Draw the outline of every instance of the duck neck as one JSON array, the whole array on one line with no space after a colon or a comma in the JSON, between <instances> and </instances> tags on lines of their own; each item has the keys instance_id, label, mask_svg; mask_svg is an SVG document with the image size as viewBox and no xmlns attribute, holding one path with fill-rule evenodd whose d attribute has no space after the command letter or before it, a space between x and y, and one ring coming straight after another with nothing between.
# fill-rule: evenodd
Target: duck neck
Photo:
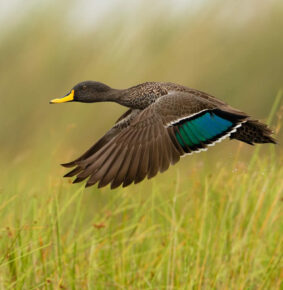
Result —
<instances>
[{"instance_id":1,"label":"duck neck","mask_svg":"<svg viewBox=\"0 0 283 290\"><path fill-rule=\"evenodd\" d=\"M114 102L126 107L134 109L143 109L149 105L152 101L151 98L147 98L138 92L135 91L135 88L131 88L127 89L112 89L108 91L95 100L95 102Z\"/></svg>"},{"instance_id":2,"label":"duck neck","mask_svg":"<svg viewBox=\"0 0 283 290\"><path fill-rule=\"evenodd\" d=\"M121 105L126 107L133 108L133 99L131 95L128 90L129 89L120 89L122 90L116 89L111 89L106 95L105 97L105 101L115 102Z\"/></svg>"},{"instance_id":3,"label":"duck neck","mask_svg":"<svg viewBox=\"0 0 283 290\"><path fill-rule=\"evenodd\" d=\"M112 89L109 90L98 94L90 95L89 98L85 98L84 101L85 102L89 103L104 102L115 102L119 103L120 95L122 95L122 90Z\"/></svg>"}]
</instances>

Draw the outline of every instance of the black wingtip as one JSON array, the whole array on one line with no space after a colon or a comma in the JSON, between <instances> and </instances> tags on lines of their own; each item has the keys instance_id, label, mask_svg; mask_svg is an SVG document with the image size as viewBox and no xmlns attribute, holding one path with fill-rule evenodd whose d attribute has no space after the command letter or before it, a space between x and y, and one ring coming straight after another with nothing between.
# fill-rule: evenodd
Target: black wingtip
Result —
<instances>
[{"instance_id":1,"label":"black wingtip","mask_svg":"<svg viewBox=\"0 0 283 290\"><path fill-rule=\"evenodd\" d=\"M96 181L95 183L89 183L87 182L85 186L85 188L91 187L91 186L95 185Z\"/></svg>"},{"instance_id":2,"label":"black wingtip","mask_svg":"<svg viewBox=\"0 0 283 290\"><path fill-rule=\"evenodd\" d=\"M76 162L75 161L71 161L73 162L65 163L61 164L61 166L68 168L74 167L76 164Z\"/></svg>"},{"instance_id":3,"label":"black wingtip","mask_svg":"<svg viewBox=\"0 0 283 290\"><path fill-rule=\"evenodd\" d=\"M118 183L112 182L110 187L111 189L115 189L119 187L121 184L122 183Z\"/></svg>"},{"instance_id":4,"label":"black wingtip","mask_svg":"<svg viewBox=\"0 0 283 290\"><path fill-rule=\"evenodd\" d=\"M107 186L108 183L105 184L100 182L99 183L97 187L97 188L101 188Z\"/></svg>"},{"instance_id":5,"label":"black wingtip","mask_svg":"<svg viewBox=\"0 0 283 290\"><path fill-rule=\"evenodd\" d=\"M71 175L72 172L73 171L69 172L63 176L65 178L72 177L72 173Z\"/></svg>"},{"instance_id":6,"label":"black wingtip","mask_svg":"<svg viewBox=\"0 0 283 290\"><path fill-rule=\"evenodd\" d=\"M73 181L72 183L74 183L72 184L79 183L85 179L83 179L78 177L74 180Z\"/></svg>"},{"instance_id":7,"label":"black wingtip","mask_svg":"<svg viewBox=\"0 0 283 290\"><path fill-rule=\"evenodd\" d=\"M76 167L76 168L72 170L63 176L66 177L72 177L79 173L81 170L81 168L80 167Z\"/></svg>"}]
</instances>

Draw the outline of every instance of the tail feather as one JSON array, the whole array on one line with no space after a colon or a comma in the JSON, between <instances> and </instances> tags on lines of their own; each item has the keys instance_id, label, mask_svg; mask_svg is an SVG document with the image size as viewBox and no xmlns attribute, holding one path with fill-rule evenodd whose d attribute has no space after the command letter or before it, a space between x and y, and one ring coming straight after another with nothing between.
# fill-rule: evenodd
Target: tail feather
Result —
<instances>
[{"instance_id":1,"label":"tail feather","mask_svg":"<svg viewBox=\"0 0 283 290\"><path fill-rule=\"evenodd\" d=\"M231 134L230 138L232 139L236 139L249 144L252 145L255 143L263 144L264 143L271 143L276 144L276 140L272 137L273 131L266 125L256 120L248 120L246 123L242 124L242 125L235 133Z\"/></svg>"}]
</instances>

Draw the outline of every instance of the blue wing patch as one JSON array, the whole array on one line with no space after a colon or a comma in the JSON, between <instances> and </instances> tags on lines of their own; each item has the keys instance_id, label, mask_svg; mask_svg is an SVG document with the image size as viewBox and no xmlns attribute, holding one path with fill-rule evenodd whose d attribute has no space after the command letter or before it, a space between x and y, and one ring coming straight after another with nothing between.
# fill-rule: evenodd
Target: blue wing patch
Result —
<instances>
[{"instance_id":1,"label":"blue wing patch","mask_svg":"<svg viewBox=\"0 0 283 290\"><path fill-rule=\"evenodd\" d=\"M209 111L190 119L185 119L173 125L179 127L175 134L178 141L180 145L184 148L189 148L193 150L200 147L198 145L210 143L217 140L225 135L234 128L237 123L235 123L231 120L228 120L224 117L218 116L214 111L208 112Z\"/></svg>"}]
</instances>

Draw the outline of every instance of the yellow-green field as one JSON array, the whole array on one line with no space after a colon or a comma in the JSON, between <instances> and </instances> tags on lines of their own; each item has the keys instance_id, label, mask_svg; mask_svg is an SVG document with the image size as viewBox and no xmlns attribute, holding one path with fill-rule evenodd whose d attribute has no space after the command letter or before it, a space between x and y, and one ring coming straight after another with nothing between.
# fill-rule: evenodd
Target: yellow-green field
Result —
<instances>
[{"instance_id":1,"label":"yellow-green field","mask_svg":"<svg viewBox=\"0 0 283 290\"><path fill-rule=\"evenodd\" d=\"M102 13L97 0L88 10L85 1L38 1L31 5L19 0L18 5L4 21L0 19L0 289L232 289L280 289L282 282L283 225L282 220L283 167L282 130L283 5L281 0L262 1L254 0L186 1L203 4L183 4L176 9L175 1L115 1ZM115 88L124 88L146 81L171 81L208 92L270 125L275 132L279 145L261 145L253 147L236 141L225 141L203 153L186 157L168 171L140 184L114 190L93 187L85 190L82 184L71 185L71 180L61 178L67 171L58 165L78 156L106 132L125 109L115 104L82 104L74 103L52 106L48 104L49 100L64 95L78 82L90 79L103 82ZM94 17L100 16L99 21L86 22L84 13L88 11Z\"/></svg>"},{"instance_id":2,"label":"yellow-green field","mask_svg":"<svg viewBox=\"0 0 283 290\"><path fill-rule=\"evenodd\" d=\"M0 212L1 228L0 250L1 254L0 267L1 278L0 283L1 289L201 289L279 289L282 251L282 218L280 222L280 207L282 203L283 178L282 155L275 157L273 149L263 155L254 155L253 163L239 161L238 157L243 147L239 146L235 155L229 163L220 161L212 165L206 165L200 162L201 155L191 161L187 158L188 170L181 169L177 166L170 172L136 186L112 191L107 188L100 190L96 188L85 190L81 185L73 186L56 178L49 178L50 172L36 167L32 174L11 181L8 188L1 188Z\"/></svg>"}]
</instances>

